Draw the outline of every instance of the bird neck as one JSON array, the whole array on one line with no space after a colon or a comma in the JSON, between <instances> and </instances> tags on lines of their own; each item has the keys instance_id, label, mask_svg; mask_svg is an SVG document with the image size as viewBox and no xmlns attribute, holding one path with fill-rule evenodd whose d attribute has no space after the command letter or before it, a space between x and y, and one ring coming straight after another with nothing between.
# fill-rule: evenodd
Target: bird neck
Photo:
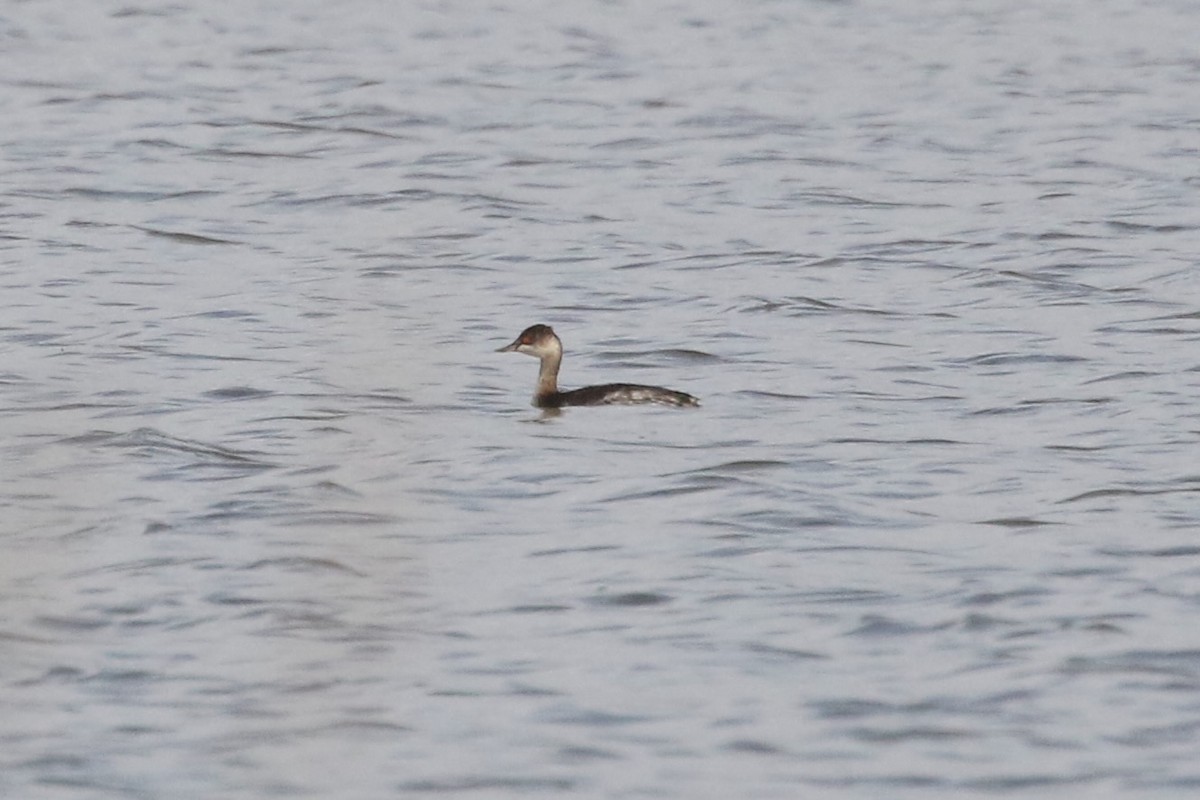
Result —
<instances>
[{"instance_id":1,"label":"bird neck","mask_svg":"<svg viewBox=\"0 0 1200 800\"><path fill-rule=\"evenodd\" d=\"M555 348L540 357L540 367L537 386L537 395L542 396L557 393L557 378L562 358L562 348Z\"/></svg>"}]
</instances>

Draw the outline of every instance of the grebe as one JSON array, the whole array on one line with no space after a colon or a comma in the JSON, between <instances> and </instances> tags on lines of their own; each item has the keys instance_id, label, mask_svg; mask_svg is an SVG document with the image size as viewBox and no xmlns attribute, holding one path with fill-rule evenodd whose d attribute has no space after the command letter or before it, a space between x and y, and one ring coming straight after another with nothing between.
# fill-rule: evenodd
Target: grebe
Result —
<instances>
[{"instance_id":1,"label":"grebe","mask_svg":"<svg viewBox=\"0 0 1200 800\"><path fill-rule=\"evenodd\" d=\"M685 393L659 387L621 383L590 386L570 391L560 392L557 387L557 377L563 354L562 343L551 327L543 324L536 324L527 328L509 345L499 348L497 352L519 352L538 357L541 363L536 390L533 399L533 405L542 408L558 408L566 406L584 406L618 404L660 404L678 407L692 407L700 405L697 398Z\"/></svg>"}]
</instances>

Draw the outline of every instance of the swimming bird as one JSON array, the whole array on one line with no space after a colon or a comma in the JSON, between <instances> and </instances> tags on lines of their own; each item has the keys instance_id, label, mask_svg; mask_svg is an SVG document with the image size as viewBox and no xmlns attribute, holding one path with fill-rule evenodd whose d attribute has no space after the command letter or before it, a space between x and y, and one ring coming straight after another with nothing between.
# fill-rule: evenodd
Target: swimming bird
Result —
<instances>
[{"instance_id":1,"label":"swimming bird","mask_svg":"<svg viewBox=\"0 0 1200 800\"><path fill-rule=\"evenodd\" d=\"M567 406L658 404L679 407L695 407L699 405L698 399L690 394L660 387L625 383L618 383L590 386L568 391L558 391L557 378L563 355L562 342L551 327L543 324L536 324L527 328L510 344L500 348L496 352L519 352L539 358L540 368L532 405L542 408L559 408Z\"/></svg>"}]
</instances>

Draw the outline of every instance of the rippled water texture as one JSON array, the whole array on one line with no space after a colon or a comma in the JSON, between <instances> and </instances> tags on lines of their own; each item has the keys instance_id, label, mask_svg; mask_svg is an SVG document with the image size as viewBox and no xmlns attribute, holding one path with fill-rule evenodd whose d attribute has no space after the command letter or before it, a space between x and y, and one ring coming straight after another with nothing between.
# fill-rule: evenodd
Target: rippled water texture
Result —
<instances>
[{"instance_id":1,"label":"rippled water texture","mask_svg":"<svg viewBox=\"0 0 1200 800\"><path fill-rule=\"evenodd\" d=\"M0 465L0 796L18 798L669 798L1194 796L1200 786L1200 202L1200 63L1194 2L511 2L35 2L0 8ZM615 381L661 384L700 396L700 409L602 408L544 416L528 406L537 366L529 357L493 352L535 321L554 325L565 342L564 387Z\"/></svg>"}]
</instances>

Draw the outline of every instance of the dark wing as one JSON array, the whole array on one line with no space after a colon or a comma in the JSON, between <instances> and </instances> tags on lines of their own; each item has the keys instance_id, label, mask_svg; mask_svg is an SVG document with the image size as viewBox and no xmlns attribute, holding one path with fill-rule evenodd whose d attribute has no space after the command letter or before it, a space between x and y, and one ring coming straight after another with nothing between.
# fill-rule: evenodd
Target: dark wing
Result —
<instances>
[{"instance_id":1,"label":"dark wing","mask_svg":"<svg viewBox=\"0 0 1200 800\"><path fill-rule=\"evenodd\" d=\"M558 393L556 397L556 406L658 404L679 407L690 407L699 405L697 398L685 393L660 387L632 384L618 383L585 387L571 391Z\"/></svg>"}]
</instances>

